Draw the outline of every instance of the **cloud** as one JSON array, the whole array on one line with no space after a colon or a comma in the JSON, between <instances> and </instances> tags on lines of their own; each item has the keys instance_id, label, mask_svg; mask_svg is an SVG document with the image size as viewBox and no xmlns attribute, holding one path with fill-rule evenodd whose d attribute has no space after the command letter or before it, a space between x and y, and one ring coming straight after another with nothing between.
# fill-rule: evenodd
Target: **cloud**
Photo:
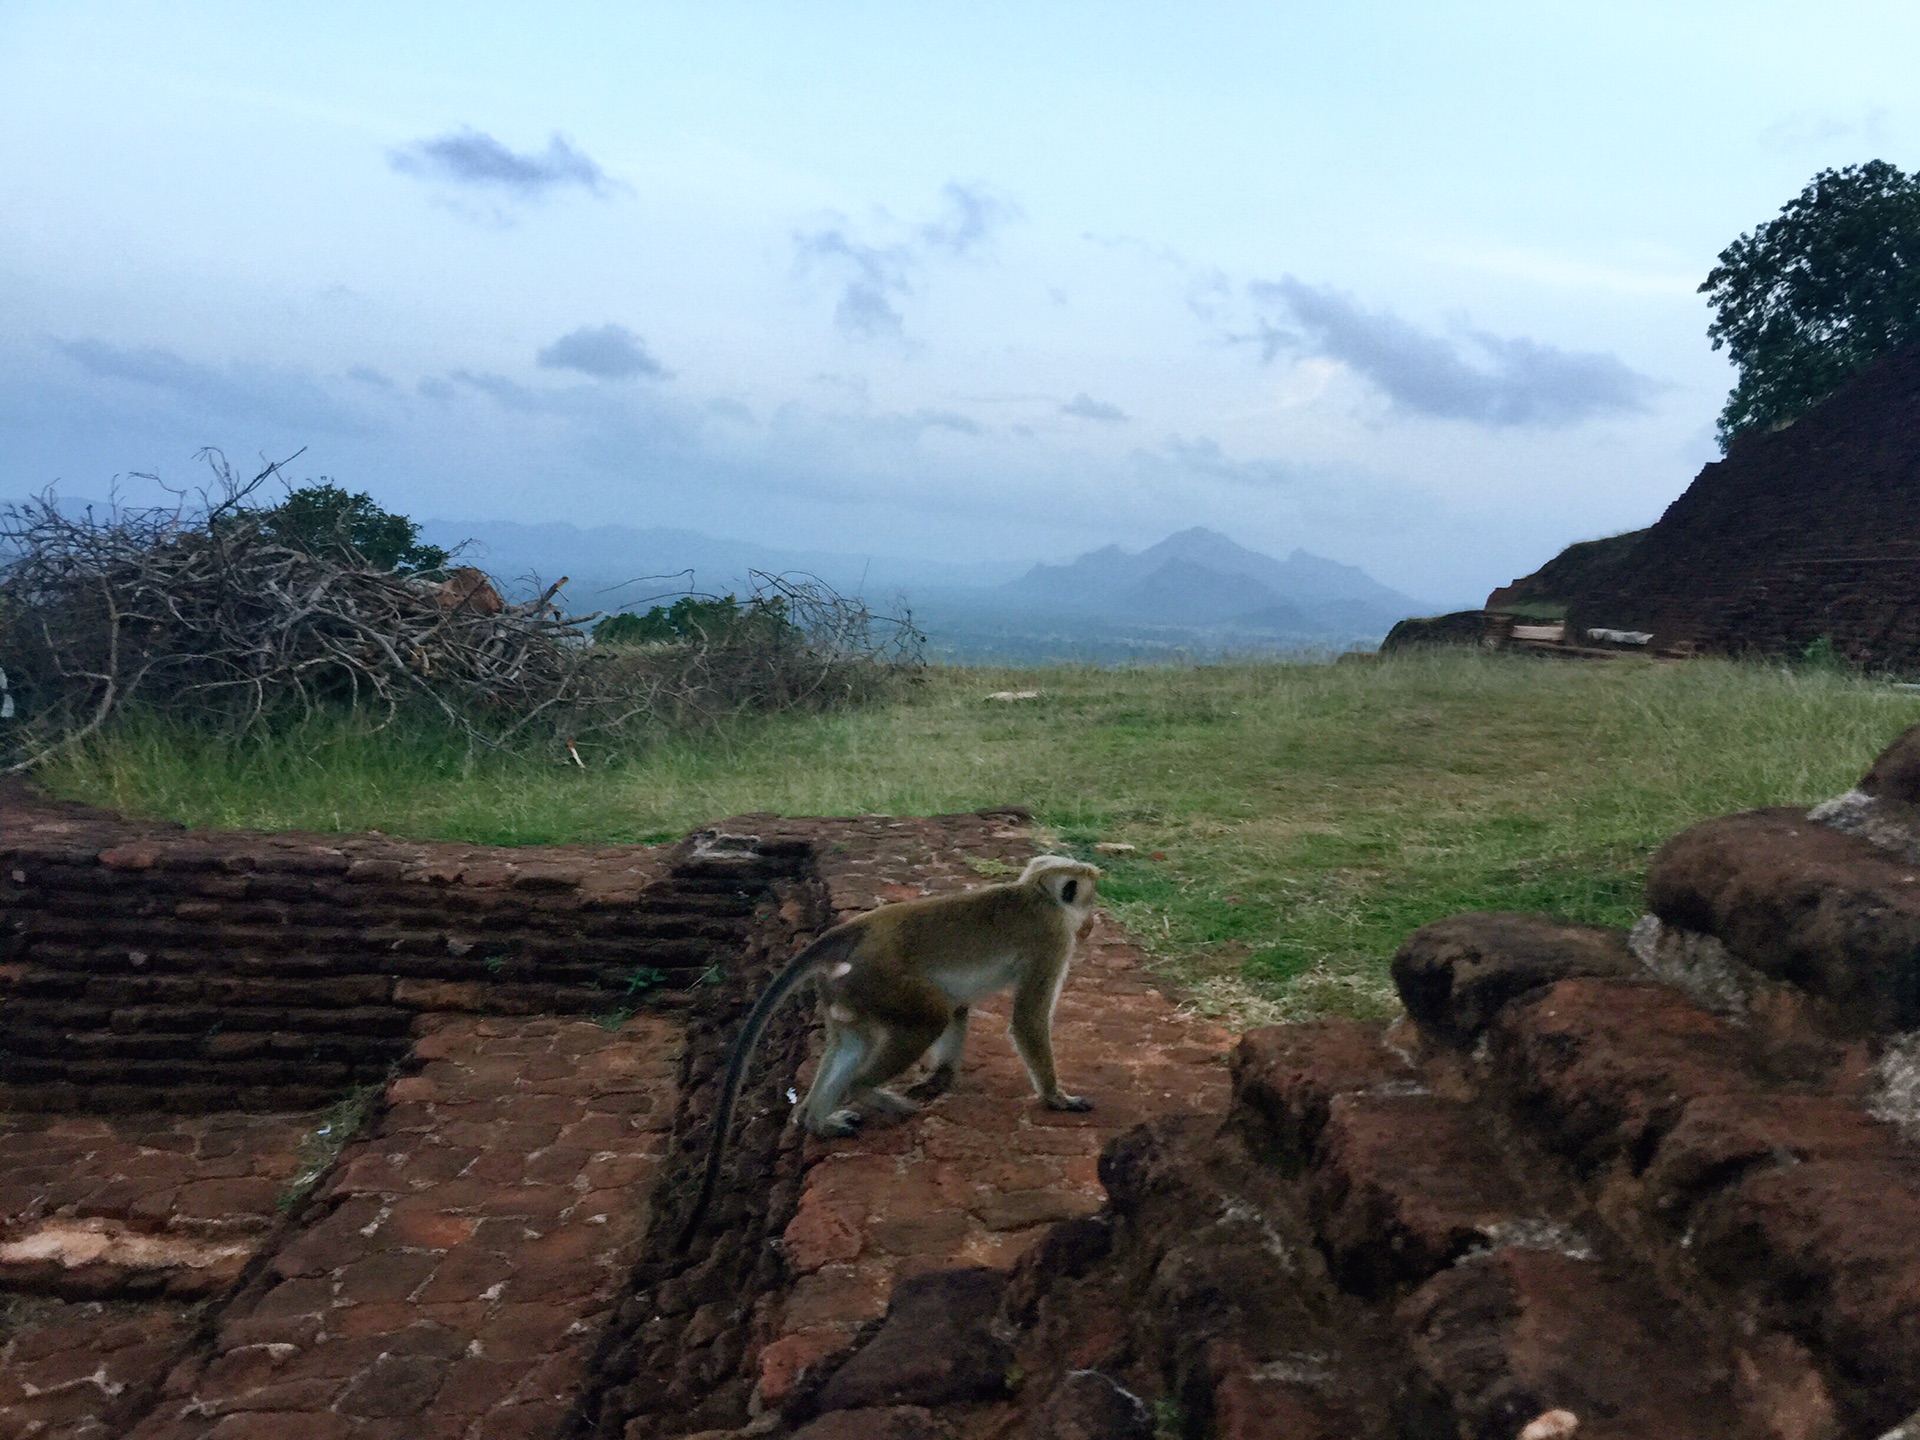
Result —
<instances>
[{"instance_id":1,"label":"cloud","mask_svg":"<svg viewBox=\"0 0 1920 1440\"><path fill-rule=\"evenodd\" d=\"M904 320L893 299L912 294L912 273L917 259L906 245L874 246L851 240L843 228L834 228L795 236L800 263L805 267L822 267L842 270L847 275L835 311L835 324L846 333L864 338L901 335Z\"/></svg>"},{"instance_id":2,"label":"cloud","mask_svg":"<svg viewBox=\"0 0 1920 1440\"><path fill-rule=\"evenodd\" d=\"M1333 359L1379 388L1397 409L1429 417L1461 420L1490 427L1566 427L1605 413L1644 410L1660 384L1607 353L1566 351L1523 337L1508 338L1467 329L1456 340L1427 332L1387 312L1368 312L1340 292L1286 277L1277 282L1255 282L1248 288L1256 300L1275 306L1291 320L1291 326L1262 317L1256 335L1235 337L1259 344L1264 362L1289 352Z\"/></svg>"},{"instance_id":3,"label":"cloud","mask_svg":"<svg viewBox=\"0 0 1920 1440\"><path fill-rule=\"evenodd\" d=\"M982 427L971 418L961 413L948 410L922 409L911 416L911 423L918 429L942 429L964 434L977 435L982 433Z\"/></svg>"},{"instance_id":4,"label":"cloud","mask_svg":"<svg viewBox=\"0 0 1920 1440\"><path fill-rule=\"evenodd\" d=\"M650 352L641 338L629 329L615 322L595 327L582 327L562 336L537 352L536 361L543 368L570 369L599 379L667 378L670 374Z\"/></svg>"},{"instance_id":5,"label":"cloud","mask_svg":"<svg viewBox=\"0 0 1920 1440\"><path fill-rule=\"evenodd\" d=\"M1856 139L1869 144L1878 144L1884 135L1888 111L1884 106L1873 106L1852 117L1821 111L1800 111L1789 114L1760 133L1759 144L1762 150L1774 154L1818 148L1839 140Z\"/></svg>"},{"instance_id":6,"label":"cloud","mask_svg":"<svg viewBox=\"0 0 1920 1440\"><path fill-rule=\"evenodd\" d=\"M506 408L526 413L537 413L550 409L549 398L507 377L488 372L476 372L465 369L457 369L448 373L448 379L487 396Z\"/></svg>"},{"instance_id":7,"label":"cloud","mask_svg":"<svg viewBox=\"0 0 1920 1440\"><path fill-rule=\"evenodd\" d=\"M1112 404L1095 400L1082 391L1060 407L1061 413L1073 417L1109 424L1124 423L1130 418L1125 411Z\"/></svg>"},{"instance_id":8,"label":"cloud","mask_svg":"<svg viewBox=\"0 0 1920 1440\"><path fill-rule=\"evenodd\" d=\"M824 270L844 276L834 316L837 327L858 338L902 337L905 321L899 303L915 292L920 273L930 258L967 258L979 252L996 230L1022 214L1017 205L981 185L950 182L943 187L944 212L933 221L902 231L898 224L881 223L898 237L884 242L857 238L845 222L794 235L798 267L804 271Z\"/></svg>"},{"instance_id":9,"label":"cloud","mask_svg":"<svg viewBox=\"0 0 1920 1440\"><path fill-rule=\"evenodd\" d=\"M517 153L486 133L465 127L456 132L420 140L388 152L389 165L398 173L465 186L503 190L531 200L565 186L578 186L595 195L605 195L616 187L599 165L556 133L551 137L544 153Z\"/></svg>"},{"instance_id":10,"label":"cloud","mask_svg":"<svg viewBox=\"0 0 1920 1440\"><path fill-rule=\"evenodd\" d=\"M303 370L232 363L218 368L191 361L173 351L157 347L123 347L95 337L68 339L48 337L46 343L88 374L99 379L127 383L165 394L169 405L185 399L202 408L228 416L268 418L297 427L338 432L357 431L364 426L364 416L319 378Z\"/></svg>"},{"instance_id":11,"label":"cloud","mask_svg":"<svg viewBox=\"0 0 1920 1440\"><path fill-rule=\"evenodd\" d=\"M928 247L957 256L968 255L985 243L995 229L1021 216L1019 205L996 194L982 184L965 185L950 181L943 187L942 194L946 202L946 213L939 219L920 227L919 235Z\"/></svg>"}]
</instances>

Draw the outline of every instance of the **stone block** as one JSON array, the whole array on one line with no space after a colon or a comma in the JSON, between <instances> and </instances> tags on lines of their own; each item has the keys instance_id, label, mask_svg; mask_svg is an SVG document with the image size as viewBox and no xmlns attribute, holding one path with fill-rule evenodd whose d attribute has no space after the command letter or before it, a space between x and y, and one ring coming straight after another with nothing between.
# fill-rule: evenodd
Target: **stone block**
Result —
<instances>
[{"instance_id":1,"label":"stone block","mask_svg":"<svg viewBox=\"0 0 1920 1440\"><path fill-rule=\"evenodd\" d=\"M1408 1059L1383 1045L1383 1024L1338 1020L1299 1025L1265 1027L1248 1033L1231 1054L1233 1121L1256 1148L1295 1169L1308 1162L1335 1095L1411 1078L1414 1073ZM1102 1156L1102 1178L1111 1195L1115 1186L1107 1177L1108 1161Z\"/></svg>"},{"instance_id":2,"label":"stone block","mask_svg":"<svg viewBox=\"0 0 1920 1440\"><path fill-rule=\"evenodd\" d=\"M1711 1344L1661 1297L1628 1285L1599 1265L1543 1250L1508 1248L1442 1272L1403 1302L1398 1315L1407 1335L1433 1433L1457 1433L1465 1440L1509 1440L1542 1413L1561 1408L1600 1425L1585 1425L1589 1433L1622 1437L1659 1436L1664 1440L1727 1440L1734 1403L1727 1374L1698 1362Z\"/></svg>"},{"instance_id":3,"label":"stone block","mask_svg":"<svg viewBox=\"0 0 1920 1440\"><path fill-rule=\"evenodd\" d=\"M1431 1095L1361 1093L1334 1097L1312 1172L1312 1209L1319 1237L1344 1288L1376 1296L1398 1285L1420 1282L1473 1250L1486 1247L1501 1224L1533 1215L1532 1202L1507 1171L1498 1144L1480 1127L1469 1105Z\"/></svg>"},{"instance_id":4,"label":"stone block","mask_svg":"<svg viewBox=\"0 0 1920 1440\"><path fill-rule=\"evenodd\" d=\"M1648 906L1664 923L1713 936L1738 960L1774 980L1798 986L1823 1003L1833 1026L1849 1033L1883 1033L1920 1027L1920 867L1787 808L1712 819L1681 833L1656 852L1648 872Z\"/></svg>"},{"instance_id":5,"label":"stone block","mask_svg":"<svg viewBox=\"0 0 1920 1440\"><path fill-rule=\"evenodd\" d=\"M1471 1046L1502 1006L1512 1000L1565 979L1584 976L1635 977L1640 968L1627 949L1624 932L1556 922L1536 915L1483 912L1453 916L1419 928L1404 942L1392 961L1392 977L1409 1014L1426 1032L1457 1046Z\"/></svg>"},{"instance_id":6,"label":"stone block","mask_svg":"<svg viewBox=\"0 0 1920 1440\"><path fill-rule=\"evenodd\" d=\"M828 1382L818 1397L822 1411L904 1404L938 1405L952 1402L995 1398L1005 1393L1010 1351L992 1332L991 1324L1006 1288L1006 1275L985 1268L932 1271L897 1285L880 1329Z\"/></svg>"}]
</instances>

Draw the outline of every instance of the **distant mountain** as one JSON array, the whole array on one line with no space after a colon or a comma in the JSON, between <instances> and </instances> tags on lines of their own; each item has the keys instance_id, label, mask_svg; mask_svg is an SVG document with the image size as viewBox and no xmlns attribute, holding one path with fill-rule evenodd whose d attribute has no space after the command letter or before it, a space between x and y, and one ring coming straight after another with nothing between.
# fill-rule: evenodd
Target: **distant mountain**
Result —
<instances>
[{"instance_id":1,"label":"distant mountain","mask_svg":"<svg viewBox=\"0 0 1920 1440\"><path fill-rule=\"evenodd\" d=\"M785 550L680 529L432 520L422 524L423 539L443 546L473 541L463 558L488 570L516 594L569 575L565 597L575 611L641 609L685 592L738 593L752 586L750 572L813 574L842 593L861 596L888 614L902 596L937 658L955 661L1021 663L1065 659L1100 663L1159 658L1205 658L1252 651L1324 651L1375 643L1399 619L1431 610L1354 568L1297 550L1284 561L1250 550L1204 527L1183 531L1135 555L1109 545L1063 565L1016 563L965 565L833 552Z\"/></svg>"},{"instance_id":2,"label":"distant mountain","mask_svg":"<svg viewBox=\"0 0 1920 1440\"><path fill-rule=\"evenodd\" d=\"M423 539L446 546L472 541L463 558L509 582L536 576L549 583L563 575L572 577L567 592L576 605L610 610L653 603L654 598L691 590L719 593L750 588L750 572L813 574L842 592L881 600L900 590L969 589L998 585L1021 571L1024 561L972 565L917 561L855 553L785 550L678 529L605 526L585 528L565 523L470 522L438 519L422 522Z\"/></svg>"},{"instance_id":3,"label":"distant mountain","mask_svg":"<svg viewBox=\"0 0 1920 1440\"><path fill-rule=\"evenodd\" d=\"M1400 618L1422 611L1422 603L1380 583L1361 570L1296 550L1284 561L1252 551L1211 530L1194 527L1133 555L1113 545L1083 555L1067 565L1039 565L1000 589L1002 599L1064 611L1164 624L1276 631L1293 634L1382 632Z\"/></svg>"}]
</instances>

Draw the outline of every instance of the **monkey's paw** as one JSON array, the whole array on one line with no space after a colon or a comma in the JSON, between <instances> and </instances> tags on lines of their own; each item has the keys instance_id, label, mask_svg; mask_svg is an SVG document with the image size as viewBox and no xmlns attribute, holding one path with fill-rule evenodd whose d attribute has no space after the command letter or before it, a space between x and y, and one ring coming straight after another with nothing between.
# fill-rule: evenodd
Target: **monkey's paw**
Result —
<instances>
[{"instance_id":1,"label":"monkey's paw","mask_svg":"<svg viewBox=\"0 0 1920 1440\"><path fill-rule=\"evenodd\" d=\"M915 1114L921 1107L915 1100L883 1087L876 1087L867 1093L863 1100L877 1113L898 1116Z\"/></svg>"},{"instance_id":2,"label":"monkey's paw","mask_svg":"<svg viewBox=\"0 0 1920 1440\"><path fill-rule=\"evenodd\" d=\"M1047 1108L1060 1111L1085 1112L1095 1108L1092 1100L1086 1097L1061 1092L1047 1098L1045 1102Z\"/></svg>"},{"instance_id":3,"label":"monkey's paw","mask_svg":"<svg viewBox=\"0 0 1920 1440\"><path fill-rule=\"evenodd\" d=\"M935 1068L924 1078L907 1089L906 1094L913 1100L922 1104L929 1102L948 1092L954 1085L956 1070L953 1066L943 1065Z\"/></svg>"},{"instance_id":4,"label":"monkey's paw","mask_svg":"<svg viewBox=\"0 0 1920 1440\"><path fill-rule=\"evenodd\" d=\"M843 1138L853 1135L860 1127L863 1117L856 1111L850 1108L843 1108L828 1115L811 1133L823 1138Z\"/></svg>"}]
</instances>

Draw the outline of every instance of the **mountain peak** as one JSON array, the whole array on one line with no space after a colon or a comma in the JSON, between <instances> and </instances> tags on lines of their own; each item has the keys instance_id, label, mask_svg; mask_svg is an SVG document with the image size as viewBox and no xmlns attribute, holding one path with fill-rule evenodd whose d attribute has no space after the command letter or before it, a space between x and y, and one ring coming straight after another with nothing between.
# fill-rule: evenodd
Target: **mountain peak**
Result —
<instances>
[{"instance_id":1,"label":"mountain peak","mask_svg":"<svg viewBox=\"0 0 1920 1440\"><path fill-rule=\"evenodd\" d=\"M1231 624L1239 616L1256 611L1309 608L1331 604L1378 615L1384 627L1419 608L1419 603L1375 581L1362 570L1295 549L1285 562L1253 550L1210 528L1197 526L1176 532L1134 555L1113 544L1083 554L1067 565L1040 565L1002 590L1025 600L1068 610L1184 624Z\"/></svg>"}]
</instances>

